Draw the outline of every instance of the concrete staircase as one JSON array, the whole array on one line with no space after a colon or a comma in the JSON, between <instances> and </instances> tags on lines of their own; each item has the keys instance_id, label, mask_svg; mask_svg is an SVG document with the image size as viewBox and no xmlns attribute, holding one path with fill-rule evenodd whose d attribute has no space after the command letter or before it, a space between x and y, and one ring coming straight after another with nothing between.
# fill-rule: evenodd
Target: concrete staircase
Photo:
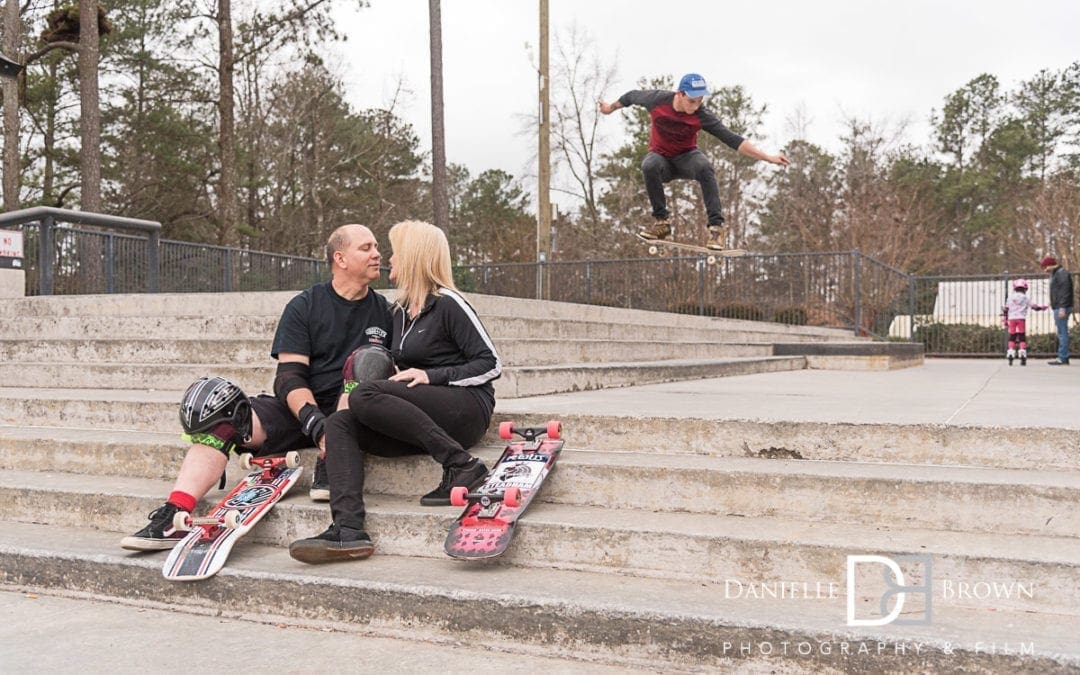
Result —
<instances>
[{"instance_id":1,"label":"concrete staircase","mask_svg":"<svg viewBox=\"0 0 1080 675\"><path fill-rule=\"evenodd\" d=\"M129 554L118 547L119 538L139 527L168 491L185 448L175 427L176 403L189 378L229 365L253 391L268 383L266 351L277 315L290 293L246 296L170 296L28 299L0 303L3 384L0 408L0 581L5 585L150 607L426 639L430 637L565 658L570 670L601 662L635 669L783 671L1072 671L1080 662L1080 446L1057 431L876 424L772 423L579 412L562 416L568 447L506 555L493 564L464 564L445 557L441 545L457 508L420 508L417 497L438 482L439 472L430 459L372 460L368 480L369 526L379 551L365 562L311 567L292 561L285 548L291 540L321 531L328 523L328 509L305 497L311 474L236 547L224 571L206 583L174 584L161 578L162 554ZM609 379L626 384L805 367L805 357L771 357L770 344L851 342L840 332L476 296L473 300L504 355L513 394L595 388ZM932 556L934 583L948 582L952 597L934 598L930 625L845 626L845 563L851 553ZM496 418L539 423L553 415L542 399L523 398L496 409ZM880 571L857 574L859 614L878 607ZM500 442L491 434L478 453L491 462L498 456ZM925 604L916 597L905 604L904 618L919 619ZM911 562L901 564L913 585L926 573ZM989 600L982 590L995 582L1014 586ZM218 313L219 323L191 318ZM230 482L243 473L233 462Z\"/></svg>"}]
</instances>

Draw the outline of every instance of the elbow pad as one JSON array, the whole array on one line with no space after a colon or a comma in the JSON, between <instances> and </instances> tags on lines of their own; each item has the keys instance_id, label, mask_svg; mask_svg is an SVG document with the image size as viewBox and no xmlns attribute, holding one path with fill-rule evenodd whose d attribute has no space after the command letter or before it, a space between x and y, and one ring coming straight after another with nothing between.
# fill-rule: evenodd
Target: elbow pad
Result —
<instances>
[{"instance_id":1,"label":"elbow pad","mask_svg":"<svg viewBox=\"0 0 1080 675\"><path fill-rule=\"evenodd\" d=\"M310 389L309 377L310 369L308 365L297 362L278 363L273 387L275 395L284 405L288 406L287 398L289 393L298 389Z\"/></svg>"}]
</instances>

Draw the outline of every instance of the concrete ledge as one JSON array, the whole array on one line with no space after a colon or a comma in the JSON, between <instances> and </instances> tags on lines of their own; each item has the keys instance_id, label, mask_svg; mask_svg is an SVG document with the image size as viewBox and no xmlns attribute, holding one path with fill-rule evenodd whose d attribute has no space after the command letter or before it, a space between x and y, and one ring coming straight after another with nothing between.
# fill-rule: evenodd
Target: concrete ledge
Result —
<instances>
[{"instance_id":1,"label":"concrete ledge","mask_svg":"<svg viewBox=\"0 0 1080 675\"><path fill-rule=\"evenodd\" d=\"M380 555L359 563L307 566L290 559L284 550L245 542L235 548L226 569L206 582L178 583L162 579L162 555L125 555L114 548L114 535L67 528L12 524L0 533L0 582L9 586L83 594L143 606L164 606L239 618L287 617L315 621L340 630L428 630L471 643L505 640L549 649L553 655L577 652L699 669L788 672L1065 672L1080 665L1080 654L1075 639L1080 623L1077 617L934 606L933 626L845 628L842 601L725 599L723 585L653 579L638 579L629 593L624 577L568 571L468 565L449 560ZM1013 644L1012 652L988 648L990 644ZM1028 653L1018 654L1017 643L1031 644ZM793 648L802 642L810 648L803 653Z\"/></svg>"},{"instance_id":2,"label":"concrete ledge","mask_svg":"<svg viewBox=\"0 0 1080 675\"><path fill-rule=\"evenodd\" d=\"M0 269L0 298L21 298L25 296L25 271L21 269Z\"/></svg>"},{"instance_id":3,"label":"concrete ledge","mask_svg":"<svg viewBox=\"0 0 1080 675\"><path fill-rule=\"evenodd\" d=\"M924 346L920 343L866 342L818 342L774 343L773 354L778 356L798 355L807 357L807 368L814 369L872 371L900 369L922 365L924 361Z\"/></svg>"}]
</instances>

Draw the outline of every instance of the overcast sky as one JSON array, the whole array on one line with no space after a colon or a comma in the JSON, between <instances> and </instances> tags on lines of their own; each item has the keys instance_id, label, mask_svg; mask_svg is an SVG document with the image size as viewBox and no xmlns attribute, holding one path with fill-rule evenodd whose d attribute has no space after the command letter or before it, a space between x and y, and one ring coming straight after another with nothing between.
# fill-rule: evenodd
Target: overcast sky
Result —
<instances>
[{"instance_id":1,"label":"overcast sky","mask_svg":"<svg viewBox=\"0 0 1080 675\"><path fill-rule=\"evenodd\" d=\"M700 71L712 86L743 85L756 102L769 105L762 134L752 140L770 153L791 137L789 121L800 107L808 118L807 139L834 150L845 116L855 116L893 127L907 119L909 140L920 144L927 133L930 109L941 107L943 97L983 72L996 75L1007 90L1042 69L1059 70L1080 59L1080 3L1075 0L889 0L755 0L662 2L638 0L549 0L552 34L575 27L588 33L602 59L617 64L617 82L605 96L609 102L634 86L639 77ZM535 136L522 135L522 117L537 109L537 78L532 58L538 41L538 0L442 0L445 115L448 161L465 164L474 173L498 167L517 176L534 175ZM340 13L340 22L350 40L337 50L350 103L360 108L388 106L400 79L411 92L397 104L397 112L415 126L425 150L430 150L428 0L370 0L370 8ZM610 144L617 143L623 130L616 113L602 122Z\"/></svg>"}]
</instances>

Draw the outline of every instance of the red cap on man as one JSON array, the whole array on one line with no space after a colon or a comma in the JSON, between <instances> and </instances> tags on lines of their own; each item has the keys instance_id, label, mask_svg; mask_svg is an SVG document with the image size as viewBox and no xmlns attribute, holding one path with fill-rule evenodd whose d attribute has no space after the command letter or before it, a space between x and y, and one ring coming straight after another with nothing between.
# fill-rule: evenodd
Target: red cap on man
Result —
<instances>
[{"instance_id":1,"label":"red cap on man","mask_svg":"<svg viewBox=\"0 0 1080 675\"><path fill-rule=\"evenodd\" d=\"M1041 266L1044 268L1057 266L1057 262L1055 258L1051 256L1045 256L1041 262Z\"/></svg>"}]
</instances>

